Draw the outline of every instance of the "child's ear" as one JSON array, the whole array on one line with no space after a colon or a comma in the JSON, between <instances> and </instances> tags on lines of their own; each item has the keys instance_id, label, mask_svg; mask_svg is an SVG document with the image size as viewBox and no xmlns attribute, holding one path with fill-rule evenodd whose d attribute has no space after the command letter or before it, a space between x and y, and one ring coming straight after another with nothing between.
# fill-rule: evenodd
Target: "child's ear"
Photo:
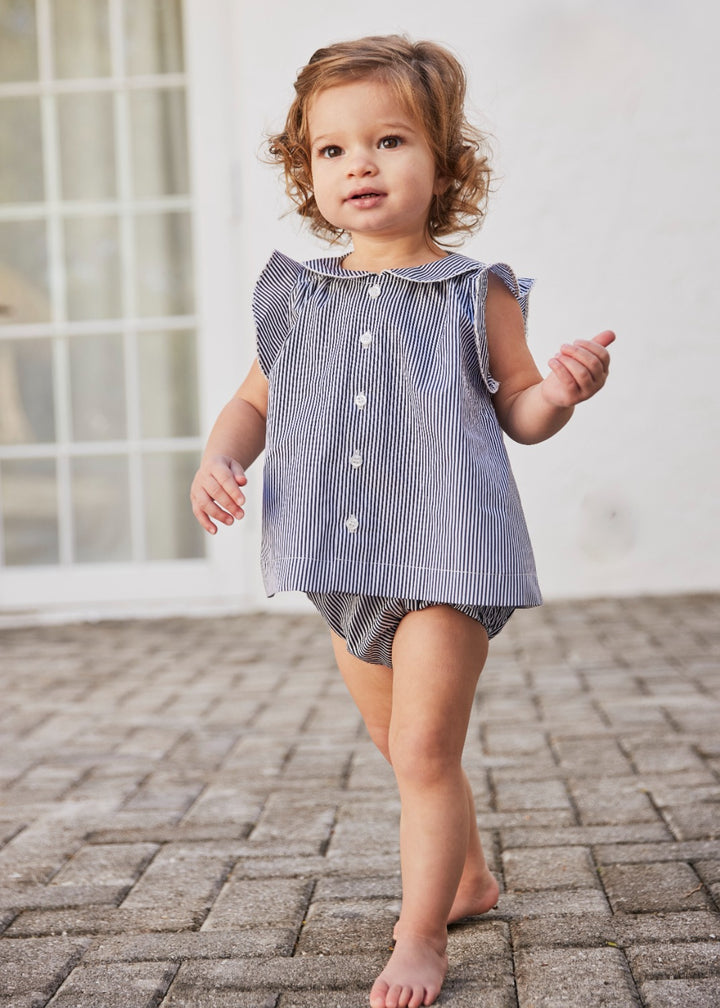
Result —
<instances>
[{"instance_id":1,"label":"child's ear","mask_svg":"<svg viewBox=\"0 0 720 1008\"><path fill-rule=\"evenodd\" d=\"M437 175L435 181L433 188L433 195L439 196L445 193L449 188L451 184L451 180L447 177Z\"/></svg>"}]
</instances>

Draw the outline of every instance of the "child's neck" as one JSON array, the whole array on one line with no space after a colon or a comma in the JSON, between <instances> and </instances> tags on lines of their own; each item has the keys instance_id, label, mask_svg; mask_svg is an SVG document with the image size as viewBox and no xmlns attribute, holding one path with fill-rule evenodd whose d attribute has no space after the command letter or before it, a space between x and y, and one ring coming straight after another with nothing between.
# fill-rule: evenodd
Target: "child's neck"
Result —
<instances>
[{"instance_id":1,"label":"child's neck","mask_svg":"<svg viewBox=\"0 0 720 1008\"><path fill-rule=\"evenodd\" d=\"M389 269L418 266L444 258L449 254L426 237L419 241L414 238L407 238L371 240L365 237L361 239L353 238L353 250L342 261L343 268L350 270L377 272Z\"/></svg>"}]
</instances>

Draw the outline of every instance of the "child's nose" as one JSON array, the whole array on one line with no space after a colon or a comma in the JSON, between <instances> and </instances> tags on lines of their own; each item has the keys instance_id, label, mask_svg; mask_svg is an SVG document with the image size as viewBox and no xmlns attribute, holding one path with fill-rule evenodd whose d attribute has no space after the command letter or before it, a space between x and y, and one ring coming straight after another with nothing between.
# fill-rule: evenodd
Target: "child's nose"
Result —
<instances>
[{"instance_id":1,"label":"child's nose","mask_svg":"<svg viewBox=\"0 0 720 1008\"><path fill-rule=\"evenodd\" d=\"M375 174L377 169L373 158L366 151L358 151L348 160L348 174L357 177L364 177Z\"/></svg>"}]
</instances>

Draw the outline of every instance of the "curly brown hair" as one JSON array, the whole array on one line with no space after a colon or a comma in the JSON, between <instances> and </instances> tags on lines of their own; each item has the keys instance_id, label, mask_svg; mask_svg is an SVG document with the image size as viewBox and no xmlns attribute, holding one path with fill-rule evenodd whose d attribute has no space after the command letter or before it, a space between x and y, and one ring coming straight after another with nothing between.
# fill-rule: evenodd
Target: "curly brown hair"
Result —
<instances>
[{"instance_id":1,"label":"curly brown hair","mask_svg":"<svg viewBox=\"0 0 720 1008\"><path fill-rule=\"evenodd\" d=\"M296 96L289 111L283 131L268 138L269 160L283 167L287 193L314 233L335 243L344 232L330 223L321 214L314 199L308 126L308 111L311 100L320 91L333 86L370 78L379 79L391 88L404 107L422 127L434 155L438 177L449 180L446 189L433 198L427 225L431 240L460 232L474 232L484 219L491 179L489 139L467 122L464 110L467 77L458 60L442 46L428 41L413 43L402 35L374 36L334 44L316 51L295 80Z\"/></svg>"}]
</instances>

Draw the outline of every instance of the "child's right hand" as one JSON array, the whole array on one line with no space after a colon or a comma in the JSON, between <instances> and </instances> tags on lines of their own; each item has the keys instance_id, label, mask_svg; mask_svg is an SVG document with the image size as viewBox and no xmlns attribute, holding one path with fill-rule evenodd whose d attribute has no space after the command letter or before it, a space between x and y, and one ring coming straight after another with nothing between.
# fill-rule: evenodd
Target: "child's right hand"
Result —
<instances>
[{"instance_id":1,"label":"child's right hand","mask_svg":"<svg viewBox=\"0 0 720 1008\"><path fill-rule=\"evenodd\" d=\"M215 456L203 460L192 482L190 496L194 515L203 528L211 534L216 534L217 527L212 519L231 526L235 520L240 520L244 515L245 496L239 488L248 482L241 464L228 456Z\"/></svg>"}]
</instances>

